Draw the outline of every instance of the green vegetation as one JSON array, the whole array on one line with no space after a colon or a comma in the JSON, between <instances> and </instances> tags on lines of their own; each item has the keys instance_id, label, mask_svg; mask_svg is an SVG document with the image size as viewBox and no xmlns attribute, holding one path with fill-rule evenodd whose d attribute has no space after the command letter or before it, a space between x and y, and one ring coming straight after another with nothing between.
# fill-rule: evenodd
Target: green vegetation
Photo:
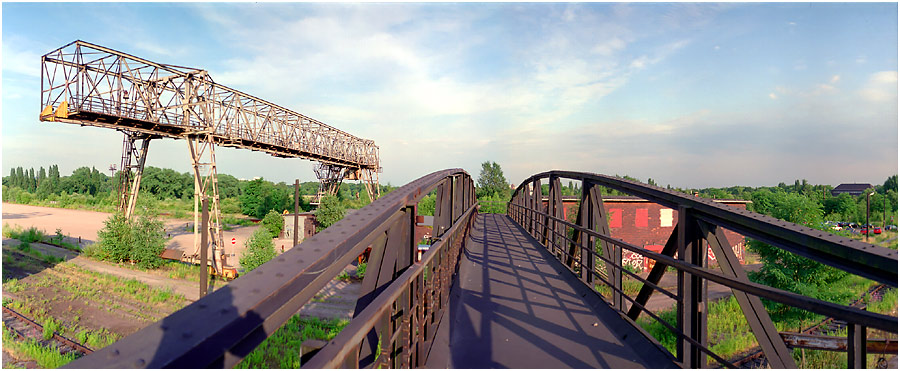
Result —
<instances>
[{"instance_id":1,"label":"green vegetation","mask_svg":"<svg viewBox=\"0 0 900 371\"><path fill-rule=\"evenodd\" d=\"M245 242L246 248L240 258L239 262L245 273L249 272L267 262L276 256L275 248L268 230L264 228L258 228L252 235L250 239Z\"/></svg>"},{"instance_id":2,"label":"green vegetation","mask_svg":"<svg viewBox=\"0 0 900 371\"><path fill-rule=\"evenodd\" d=\"M270 234L275 239L282 231L284 224L284 220L283 215L274 210L270 210L265 216L260 223Z\"/></svg>"},{"instance_id":3,"label":"green vegetation","mask_svg":"<svg viewBox=\"0 0 900 371\"><path fill-rule=\"evenodd\" d=\"M300 367L300 355L302 342L309 339L314 339L327 341L333 339L349 322L345 320L324 320L316 318L302 318L298 315L294 315L291 319L264 341L252 352L239 363L235 368L274 368L287 369Z\"/></svg>"},{"instance_id":4,"label":"green vegetation","mask_svg":"<svg viewBox=\"0 0 900 371\"><path fill-rule=\"evenodd\" d=\"M40 368L48 369L53 368L58 368L76 359L75 353L61 354L56 346L48 347L41 345L37 340L31 339L26 339L23 341L18 341L11 331L7 330L6 326L2 326L3 350L20 359L34 360Z\"/></svg>"},{"instance_id":5,"label":"green vegetation","mask_svg":"<svg viewBox=\"0 0 900 371\"><path fill-rule=\"evenodd\" d=\"M345 208L337 197L333 196L327 196L322 198L318 207L316 210L317 232L326 229L343 218L345 214Z\"/></svg>"},{"instance_id":6,"label":"green vegetation","mask_svg":"<svg viewBox=\"0 0 900 371\"><path fill-rule=\"evenodd\" d=\"M99 251L92 250L91 254L97 253L98 258L115 262L131 261L143 268L156 268L163 264L163 260L158 256L165 250L165 235L163 231L163 223L149 215L142 215L127 220L122 213L115 213L104 222L105 226L98 232L99 246Z\"/></svg>"}]
</instances>

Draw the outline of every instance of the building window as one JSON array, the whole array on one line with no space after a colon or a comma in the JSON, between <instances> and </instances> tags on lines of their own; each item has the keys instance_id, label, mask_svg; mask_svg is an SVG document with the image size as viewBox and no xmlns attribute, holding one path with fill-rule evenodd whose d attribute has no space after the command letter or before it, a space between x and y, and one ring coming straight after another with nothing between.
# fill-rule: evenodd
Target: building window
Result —
<instances>
[{"instance_id":1,"label":"building window","mask_svg":"<svg viewBox=\"0 0 900 371\"><path fill-rule=\"evenodd\" d=\"M648 228L648 208L636 208L635 223L635 227L642 228Z\"/></svg>"},{"instance_id":2,"label":"building window","mask_svg":"<svg viewBox=\"0 0 900 371\"><path fill-rule=\"evenodd\" d=\"M660 226L663 227L672 227L674 218L673 213L673 209L661 209L660 212Z\"/></svg>"},{"instance_id":3,"label":"building window","mask_svg":"<svg viewBox=\"0 0 900 371\"><path fill-rule=\"evenodd\" d=\"M622 228L622 215L623 209L609 209L609 228Z\"/></svg>"}]
</instances>

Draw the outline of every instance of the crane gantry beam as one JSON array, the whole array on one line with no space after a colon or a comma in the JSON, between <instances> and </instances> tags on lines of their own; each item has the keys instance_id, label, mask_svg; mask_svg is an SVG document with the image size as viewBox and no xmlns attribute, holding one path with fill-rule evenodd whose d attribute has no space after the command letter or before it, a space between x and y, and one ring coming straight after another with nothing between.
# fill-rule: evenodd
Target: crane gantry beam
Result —
<instances>
[{"instance_id":1,"label":"crane gantry beam","mask_svg":"<svg viewBox=\"0 0 900 371\"><path fill-rule=\"evenodd\" d=\"M378 198L379 149L372 140L362 139L286 108L217 83L205 70L154 62L101 46L77 40L42 56L41 83L41 120L115 129L125 133L123 160L122 208L129 217L133 210L149 140L163 137L188 140L195 175L195 205L212 196L214 222L209 231L219 234L214 149L216 145L260 151L278 157L311 159L319 162L317 169L326 167L335 171L316 172L322 187L327 193L335 192L343 179L364 181L371 200ZM136 139L143 140L141 151L134 147ZM221 235L213 236L214 244L221 244Z\"/></svg>"}]
</instances>

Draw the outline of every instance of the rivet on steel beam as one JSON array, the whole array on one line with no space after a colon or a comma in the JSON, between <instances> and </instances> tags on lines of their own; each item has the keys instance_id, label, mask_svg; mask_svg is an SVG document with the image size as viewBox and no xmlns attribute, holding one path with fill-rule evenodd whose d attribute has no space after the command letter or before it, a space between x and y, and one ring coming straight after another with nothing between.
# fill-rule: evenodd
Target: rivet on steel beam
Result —
<instances>
[{"instance_id":1,"label":"rivet on steel beam","mask_svg":"<svg viewBox=\"0 0 900 371\"><path fill-rule=\"evenodd\" d=\"M111 359L120 355L120 353L118 349L114 349L113 351L108 354L108 358L110 358Z\"/></svg>"},{"instance_id":2,"label":"rivet on steel beam","mask_svg":"<svg viewBox=\"0 0 900 371\"><path fill-rule=\"evenodd\" d=\"M143 359L138 359L135 363L135 367L143 367L146 363L147 362Z\"/></svg>"}]
</instances>

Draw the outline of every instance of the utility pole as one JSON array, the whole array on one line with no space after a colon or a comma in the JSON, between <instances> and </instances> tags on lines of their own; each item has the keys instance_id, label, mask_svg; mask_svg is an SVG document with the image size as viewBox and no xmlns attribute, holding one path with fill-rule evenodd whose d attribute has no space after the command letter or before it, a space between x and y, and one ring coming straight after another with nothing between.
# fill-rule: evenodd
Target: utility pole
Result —
<instances>
[{"instance_id":1,"label":"utility pole","mask_svg":"<svg viewBox=\"0 0 900 371\"><path fill-rule=\"evenodd\" d=\"M870 196L874 194L874 192L868 192L866 196L867 205L866 218L866 234L865 238L867 243L869 239L870 229L871 229L869 224L870 204Z\"/></svg>"},{"instance_id":2,"label":"utility pole","mask_svg":"<svg viewBox=\"0 0 900 371\"><path fill-rule=\"evenodd\" d=\"M295 247L298 243L299 218L299 179L295 179L295 195L294 199L295 203L294 214L294 220L293 241L293 247Z\"/></svg>"}]
</instances>

